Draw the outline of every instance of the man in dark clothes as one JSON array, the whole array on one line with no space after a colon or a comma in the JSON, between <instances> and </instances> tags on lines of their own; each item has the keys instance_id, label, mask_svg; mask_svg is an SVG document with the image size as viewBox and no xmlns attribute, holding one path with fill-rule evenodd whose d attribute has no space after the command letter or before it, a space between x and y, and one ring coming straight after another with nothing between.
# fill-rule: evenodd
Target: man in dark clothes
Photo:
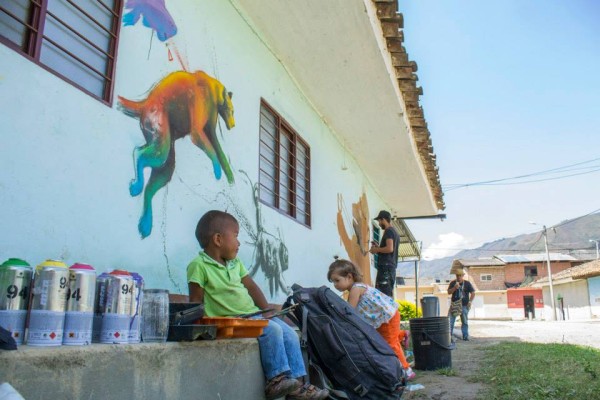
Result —
<instances>
[{"instance_id":1,"label":"man in dark clothes","mask_svg":"<svg viewBox=\"0 0 600 400\"><path fill-rule=\"evenodd\" d=\"M452 295L451 299L452 303L461 299L462 301L462 309L459 315L454 315L450 312L450 335L452 336L456 319L460 314L461 324L461 328L463 340L468 341L469 339L468 324L468 316L475 294L475 290L471 283L464 279L464 270L459 270L455 272L457 278L449 283L447 293Z\"/></svg>"},{"instance_id":2,"label":"man in dark clothes","mask_svg":"<svg viewBox=\"0 0 600 400\"><path fill-rule=\"evenodd\" d=\"M391 225L391 214L387 211L381 210L375 219L379 224L380 228L384 231L379 246L374 240L370 249L370 254L378 254L378 258L376 267L377 271L375 287L390 297L394 298L394 291L398 258L399 236L398 232Z\"/></svg>"}]
</instances>

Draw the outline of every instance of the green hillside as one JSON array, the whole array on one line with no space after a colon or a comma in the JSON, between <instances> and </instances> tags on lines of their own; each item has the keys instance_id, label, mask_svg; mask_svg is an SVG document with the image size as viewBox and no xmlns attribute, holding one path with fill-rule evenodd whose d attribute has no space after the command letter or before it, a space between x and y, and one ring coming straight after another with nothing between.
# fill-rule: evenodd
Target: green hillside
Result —
<instances>
[{"instance_id":1,"label":"green hillside","mask_svg":"<svg viewBox=\"0 0 600 400\"><path fill-rule=\"evenodd\" d=\"M491 257L498 254L523 254L544 252L544 240L541 232L530 234L524 234L509 238L504 238L487 243L476 249L464 250L453 256L429 261L422 260L420 278L448 279L452 260L462 258L468 258ZM548 235L549 251L569 254L577 258L586 259L595 259L595 243L588 241L592 239L600 239L600 213L597 213L560 222L548 228ZM400 271L403 276L415 276L411 267L401 266Z\"/></svg>"}]
</instances>

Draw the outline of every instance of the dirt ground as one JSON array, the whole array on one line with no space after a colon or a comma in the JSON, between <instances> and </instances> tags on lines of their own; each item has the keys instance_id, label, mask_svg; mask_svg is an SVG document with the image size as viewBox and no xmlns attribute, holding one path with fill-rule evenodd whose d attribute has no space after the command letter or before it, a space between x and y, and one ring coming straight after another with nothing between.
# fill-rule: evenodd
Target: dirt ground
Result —
<instances>
[{"instance_id":1,"label":"dirt ground","mask_svg":"<svg viewBox=\"0 0 600 400\"><path fill-rule=\"evenodd\" d=\"M415 371L418 376L408 384L420 384L425 387L419 390L411 391L406 391L402 398L409 400L415 399L428 400L463 400L480 399L484 397L486 388L483 384L469 382L469 377L476 375L480 367L485 361L484 349L488 346L504 341L519 341L541 343L564 343L575 344L600 348L600 320L577 322L561 321L557 322L535 321L470 321L469 327L471 340L466 343L455 336L456 348L452 352L452 369L455 376L446 376L434 371ZM460 334L460 323L455 328L455 335Z\"/></svg>"}]
</instances>

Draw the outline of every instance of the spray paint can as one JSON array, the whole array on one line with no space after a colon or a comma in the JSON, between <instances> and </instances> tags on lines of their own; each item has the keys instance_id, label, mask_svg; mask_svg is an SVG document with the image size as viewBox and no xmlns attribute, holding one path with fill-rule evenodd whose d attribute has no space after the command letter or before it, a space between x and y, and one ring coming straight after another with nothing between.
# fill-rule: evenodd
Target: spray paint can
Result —
<instances>
[{"instance_id":1,"label":"spray paint can","mask_svg":"<svg viewBox=\"0 0 600 400\"><path fill-rule=\"evenodd\" d=\"M144 281L141 275L131 271L131 275L134 281L134 285L130 315L130 322L128 338L128 343L139 343L141 340L141 320L142 316L141 314L143 295Z\"/></svg>"},{"instance_id":2,"label":"spray paint can","mask_svg":"<svg viewBox=\"0 0 600 400\"><path fill-rule=\"evenodd\" d=\"M96 272L92 266L85 264L76 263L69 268L69 288L67 304L67 310L65 316L63 345L87 345L91 343L92 339L92 330L95 300L96 280Z\"/></svg>"},{"instance_id":3,"label":"spray paint can","mask_svg":"<svg viewBox=\"0 0 600 400\"><path fill-rule=\"evenodd\" d=\"M64 322L69 286L69 270L66 264L61 261L51 260L47 260L36 267L33 285L30 316L27 340L27 344L35 346L58 346L62 345Z\"/></svg>"},{"instance_id":4,"label":"spray paint can","mask_svg":"<svg viewBox=\"0 0 600 400\"><path fill-rule=\"evenodd\" d=\"M94 312L93 322L92 343L100 343L101 332L102 326L102 321L106 305L107 288L110 277L109 273L103 272L96 279L96 290Z\"/></svg>"},{"instance_id":5,"label":"spray paint can","mask_svg":"<svg viewBox=\"0 0 600 400\"><path fill-rule=\"evenodd\" d=\"M115 270L110 273L109 280L107 284L107 292L105 308L102 323L100 343L128 343L128 339L131 309L133 296L134 280L129 272L122 270Z\"/></svg>"},{"instance_id":6,"label":"spray paint can","mask_svg":"<svg viewBox=\"0 0 600 400\"><path fill-rule=\"evenodd\" d=\"M15 258L10 258L0 265L0 326L9 331L18 345L23 343L25 332L25 325L30 294L30 289L32 277L32 269L26 261Z\"/></svg>"}]
</instances>

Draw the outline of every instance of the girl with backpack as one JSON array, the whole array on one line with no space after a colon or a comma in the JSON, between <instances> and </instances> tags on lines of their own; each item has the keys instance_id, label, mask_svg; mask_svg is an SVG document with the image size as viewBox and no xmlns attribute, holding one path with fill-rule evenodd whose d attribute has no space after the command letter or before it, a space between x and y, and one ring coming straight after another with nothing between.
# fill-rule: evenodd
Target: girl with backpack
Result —
<instances>
[{"instance_id":1,"label":"girl with backpack","mask_svg":"<svg viewBox=\"0 0 600 400\"><path fill-rule=\"evenodd\" d=\"M350 260L337 259L330 265L327 278L339 292L349 291L348 302L366 322L377 330L394 351L405 370L407 380L416 376L407 362L400 343L401 332L400 327L400 316L397 305L393 299L377 289L362 283L362 275L357 268Z\"/></svg>"}]
</instances>

